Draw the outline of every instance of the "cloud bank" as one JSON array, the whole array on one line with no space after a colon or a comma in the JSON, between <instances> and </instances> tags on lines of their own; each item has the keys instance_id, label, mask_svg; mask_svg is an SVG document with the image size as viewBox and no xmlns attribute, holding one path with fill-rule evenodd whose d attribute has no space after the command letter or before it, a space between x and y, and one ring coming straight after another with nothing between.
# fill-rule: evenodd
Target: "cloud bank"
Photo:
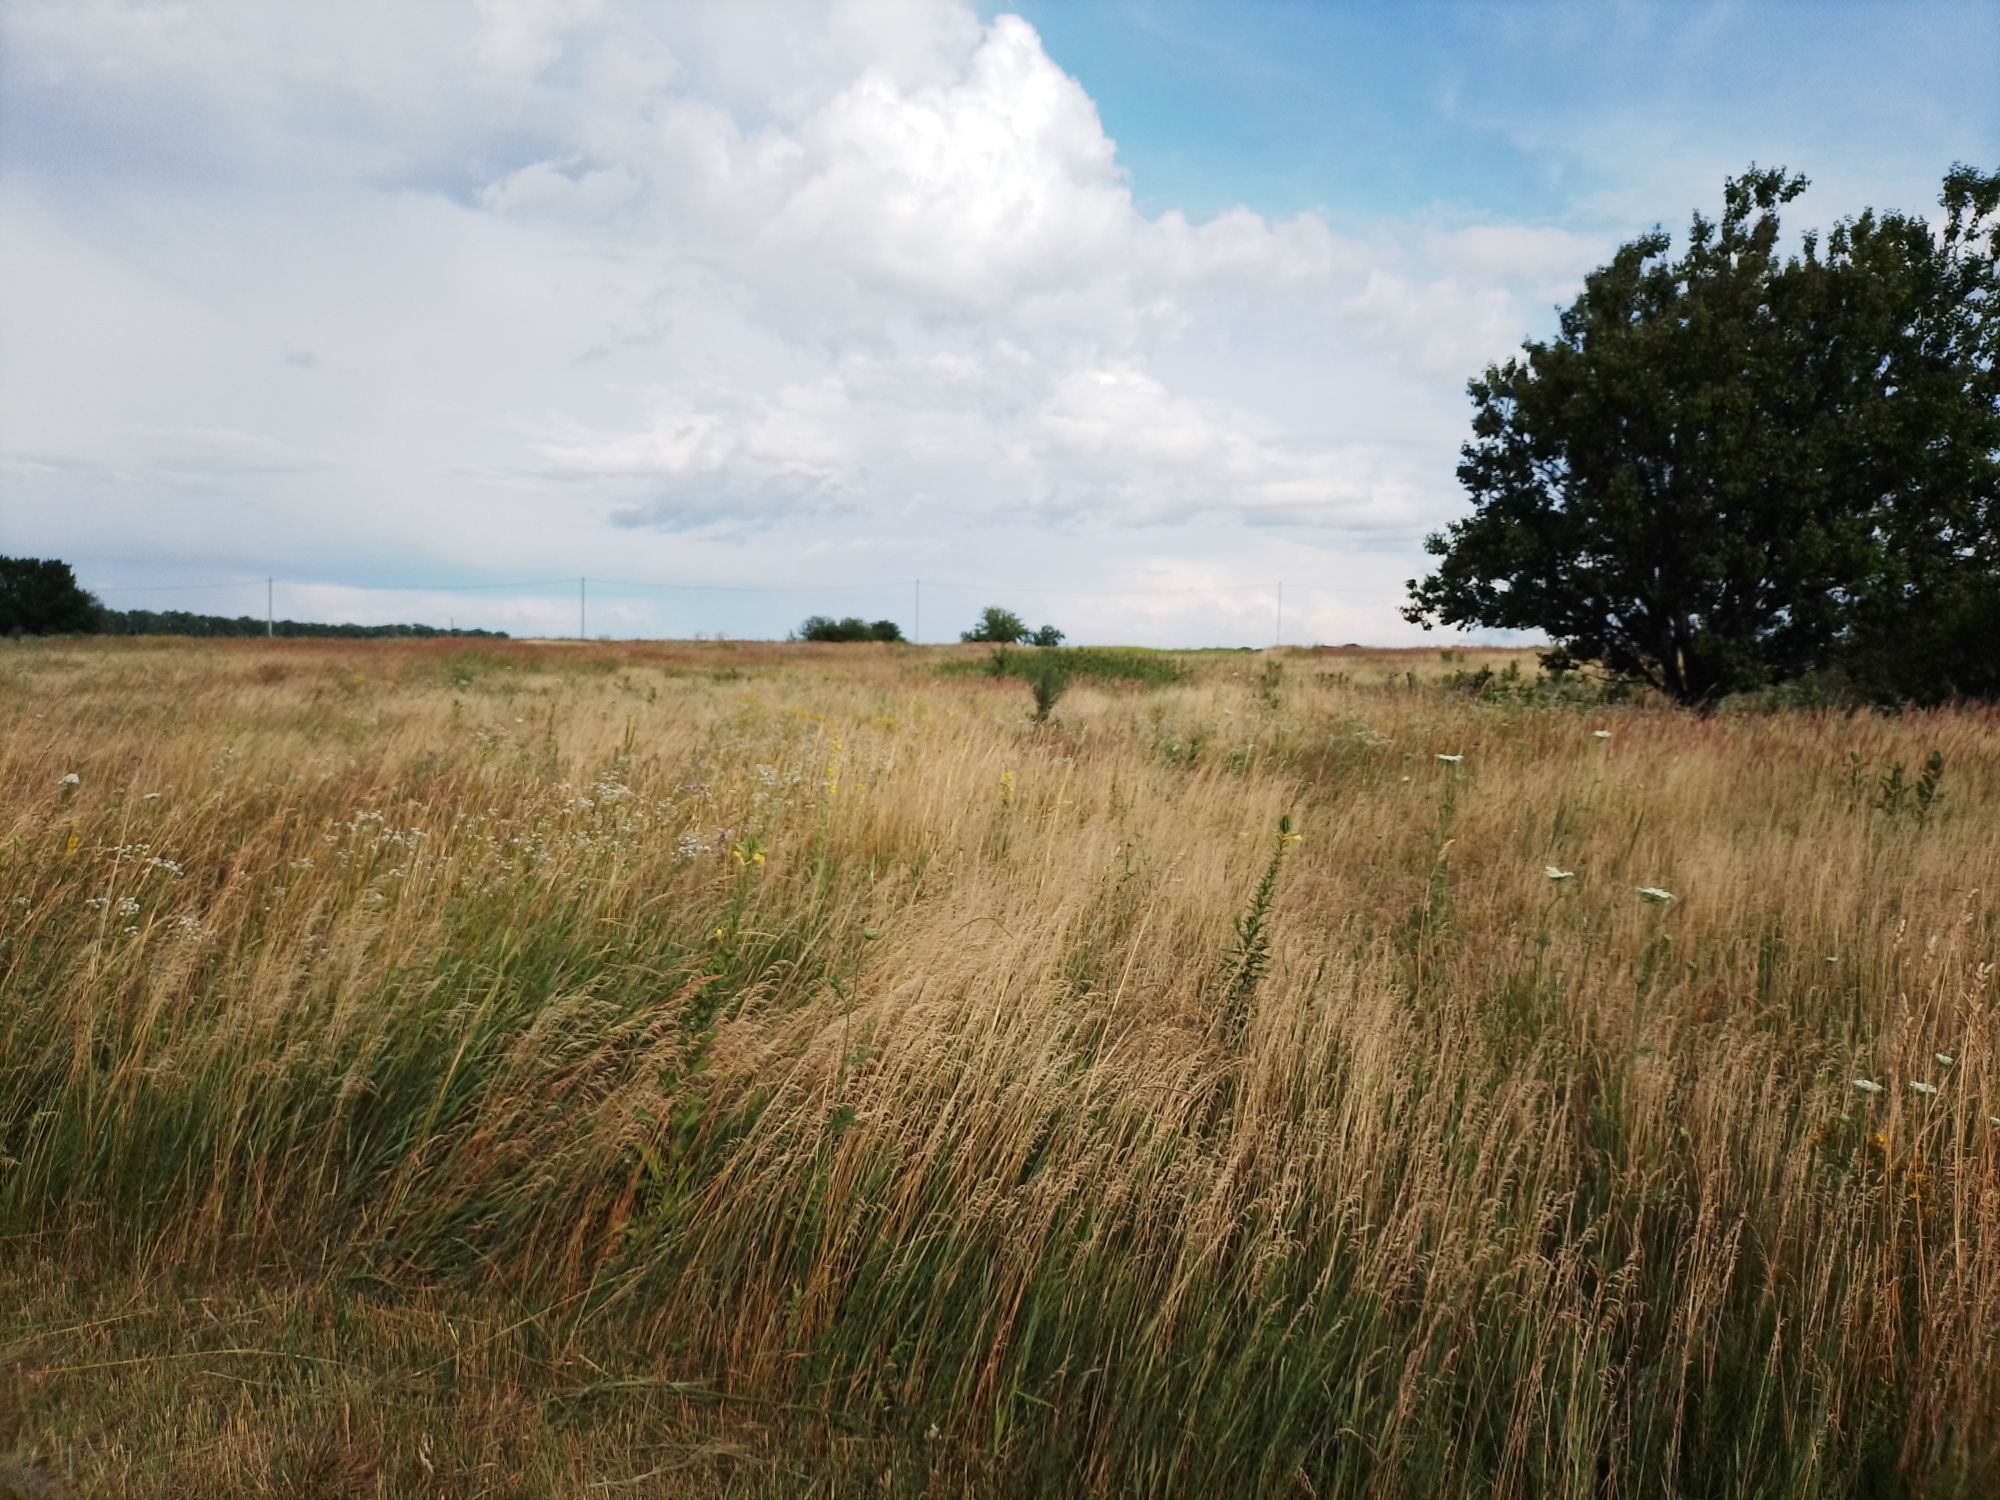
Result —
<instances>
[{"instance_id":1,"label":"cloud bank","mask_svg":"<svg viewBox=\"0 0 2000 1500\"><path fill-rule=\"evenodd\" d=\"M1333 590L1295 608L1295 633L1402 639L1393 597L1420 562L1420 535L1452 514L1464 377L1511 348L1607 244L1545 225L1472 225L1392 238L1318 214L1143 212L1094 102L1025 21L945 0L779 0L663 6L568 0L270 6L257 0L15 0L5 18L5 158L0 167L0 489L13 548L75 557L95 579L274 575L329 584L581 574L803 585L930 575L1080 588L1203 587L1280 578ZM1066 602L1072 637L1256 642L1270 634L1263 602L1192 597ZM718 609L710 628L782 628L786 602ZM632 606L629 629L698 629L688 612Z\"/></svg>"}]
</instances>

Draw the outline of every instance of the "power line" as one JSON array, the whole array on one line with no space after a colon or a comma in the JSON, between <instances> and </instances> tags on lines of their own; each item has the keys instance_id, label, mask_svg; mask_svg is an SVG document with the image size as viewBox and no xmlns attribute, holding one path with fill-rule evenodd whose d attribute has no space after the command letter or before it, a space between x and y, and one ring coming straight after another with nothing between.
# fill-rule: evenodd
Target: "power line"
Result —
<instances>
[{"instance_id":1,"label":"power line","mask_svg":"<svg viewBox=\"0 0 2000 1500\"><path fill-rule=\"evenodd\" d=\"M911 580L901 579L878 583L791 585L762 585L667 582L607 579L592 576L588 581L604 586L667 591L765 593L807 593L864 591L881 592L898 591L910 585Z\"/></svg>"},{"instance_id":2,"label":"power line","mask_svg":"<svg viewBox=\"0 0 2000 1500\"><path fill-rule=\"evenodd\" d=\"M98 593L133 592L214 591L232 589L258 587L268 580L243 580L232 582L166 585L119 585L97 586L91 591Z\"/></svg>"},{"instance_id":3,"label":"power line","mask_svg":"<svg viewBox=\"0 0 2000 1500\"><path fill-rule=\"evenodd\" d=\"M362 592L434 592L488 590L517 590L566 586L574 579L555 579L518 582L411 584L382 583L378 584L352 584L320 581L304 583L288 580L288 587L299 588L324 587L353 589ZM263 587L274 580L268 579L252 579L239 581L195 584L95 585L91 592L100 593L159 592L198 592Z\"/></svg>"},{"instance_id":4,"label":"power line","mask_svg":"<svg viewBox=\"0 0 2000 1500\"><path fill-rule=\"evenodd\" d=\"M1337 586L1264 582L1218 585L1155 586L1115 588L1059 587L987 583L971 583L925 579L920 587L979 593L1091 597L1194 595L1273 591L1282 588L1349 599L1401 599L1406 590L1368 590ZM695 593L773 593L892 592L919 587L916 581L905 579L874 582L777 585L678 582L603 578L592 575L586 581L604 587ZM574 574L569 578L465 583L358 583L286 580L289 588L340 588L363 592L438 592L523 590L566 587L578 580ZM187 584L121 584L92 586L95 593L178 592L210 592L267 587L272 579L249 579Z\"/></svg>"},{"instance_id":5,"label":"power line","mask_svg":"<svg viewBox=\"0 0 2000 1500\"><path fill-rule=\"evenodd\" d=\"M992 584L969 584L924 580L925 587L952 589L968 592L984 592L998 594L1017 594L1097 596L1207 594L1252 591L1269 592L1274 586L1269 582L1228 585L1124 588L1057 588Z\"/></svg>"}]
</instances>

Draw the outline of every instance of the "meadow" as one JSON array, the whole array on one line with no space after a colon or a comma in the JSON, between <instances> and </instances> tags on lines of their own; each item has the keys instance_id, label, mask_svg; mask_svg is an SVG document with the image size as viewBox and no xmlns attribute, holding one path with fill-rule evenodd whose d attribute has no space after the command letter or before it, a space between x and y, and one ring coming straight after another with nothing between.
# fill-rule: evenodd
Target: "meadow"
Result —
<instances>
[{"instance_id":1,"label":"meadow","mask_svg":"<svg viewBox=\"0 0 2000 1500\"><path fill-rule=\"evenodd\" d=\"M1532 683L1532 655L1366 651L1189 654L1079 678L1039 726L1025 684L955 647L140 641L0 644L0 1495L297 1496L1972 1496L2000 1494L2000 712L1684 711Z\"/></svg>"}]
</instances>

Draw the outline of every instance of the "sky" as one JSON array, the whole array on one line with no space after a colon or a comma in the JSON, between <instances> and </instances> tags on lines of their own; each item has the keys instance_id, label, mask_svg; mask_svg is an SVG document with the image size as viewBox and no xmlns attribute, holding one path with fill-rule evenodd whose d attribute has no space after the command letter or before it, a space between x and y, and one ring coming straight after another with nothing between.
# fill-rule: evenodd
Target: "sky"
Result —
<instances>
[{"instance_id":1,"label":"sky","mask_svg":"<svg viewBox=\"0 0 2000 1500\"><path fill-rule=\"evenodd\" d=\"M946 0L341 0L0 0L0 554L63 557L110 605L261 614L304 619L449 623L573 635L585 575L590 635L779 637L809 613L865 615L948 640L994 602L1088 642L1225 646L1430 640L1398 614L1426 535L1467 510L1452 471L1468 425L1467 379L1554 326L1555 312L1623 239L1718 209L1723 179L1755 162L1807 173L1798 222L1823 225L1866 206L1927 209L1953 161L2000 167L2000 6L1896 3L1279 3L1275 0L1033 0L1011 7Z\"/></svg>"}]
</instances>

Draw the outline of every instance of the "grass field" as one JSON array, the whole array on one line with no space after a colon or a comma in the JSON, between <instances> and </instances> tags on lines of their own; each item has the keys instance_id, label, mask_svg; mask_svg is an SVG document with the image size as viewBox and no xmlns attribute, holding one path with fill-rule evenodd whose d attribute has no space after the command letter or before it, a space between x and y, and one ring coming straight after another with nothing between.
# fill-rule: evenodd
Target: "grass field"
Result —
<instances>
[{"instance_id":1,"label":"grass field","mask_svg":"<svg viewBox=\"0 0 2000 1500\"><path fill-rule=\"evenodd\" d=\"M1171 673L1081 678L1038 728L1022 681L945 667L978 654L889 648L140 642L0 645L0 1495L559 1497L584 1495L1973 1496L2000 1494L2000 713L1696 715L1448 685L1498 653L1191 653Z\"/></svg>"}]
</instances>

